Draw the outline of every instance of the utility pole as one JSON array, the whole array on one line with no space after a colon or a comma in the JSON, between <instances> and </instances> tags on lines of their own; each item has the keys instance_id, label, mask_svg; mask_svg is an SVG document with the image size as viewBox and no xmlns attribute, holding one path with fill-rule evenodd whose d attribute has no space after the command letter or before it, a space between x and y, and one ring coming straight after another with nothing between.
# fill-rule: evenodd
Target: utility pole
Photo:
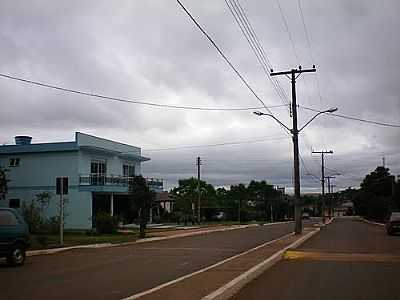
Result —
<instances>
[{"instance_id":1,"label":"utility pole","mask_svg":"<svg viewBox=\"0 0 400 300\"><path fill-rule=\"evenodd\" d=\"M60 230L59 228L60 234L60 246L63 246L64 244L64 204L63 193L64 189L63 184L63 180L61 180L61 185L60 202Z\"/></svg>"},{"instance_id":2,"label":"utility pole","mask_svg":"<svg viewBox=\"0 0 400 300\"><path fill-rule=\"evenodd\" d=\"M325 173L324 158L324 154L333 154L333 151L331 150L329 151L312 151L313 154L321 154L321 178L322 196L322 222L325 224L325 182Z\"/></svg>"},{"instance_id":3,"label":"utility pole","mask_svg":"<svg viewBox=\"0 0 400 300\"><path fill-rule=\"evenodd\" d=\"M200 184L200 174L201 158L199 157L197 157L197 185L198 199L197 207L198 205L197 216L198 224L200 224L201 220L201 201Z\"/></svg>"},{"instance_id":4,"label":"utility pole","mask_svg":"<svg viewBox=\"0 0 400 300\"><path fill-rule=\"evenodd\" d=\"M312 72L316 72L315 66L311 69L302 69L300 65L299 68L290 70L291 71L275 72L271 71L270 76L284 75L286 76L290 75L292 90L292 110L293 126L291 130L292 137L294 148L293 150L294 154L294 180L295 188L294 186L295 194L294 200L295 212L295 234L301 234L303 229L302 222L302 210L300 204L300 182L299 159L298 134L299 133L297 121L297 113L296 90L296 80L301 73Z\"/></svg>"},{"instance_id":5,"label":"utility pole","mask_svg":"<svg viewBox=\"0 0 400 300\"><path fill-rule=\"evenodd\" d=\"M332 197L332 193L333 193L331 184L330 179L334 179L336 177L334 176L327 176L325 177L328 181L328 186L329 202L329 215L331 218L333 208L332 201L333 201Z\"/></svg>"}]
</instances>

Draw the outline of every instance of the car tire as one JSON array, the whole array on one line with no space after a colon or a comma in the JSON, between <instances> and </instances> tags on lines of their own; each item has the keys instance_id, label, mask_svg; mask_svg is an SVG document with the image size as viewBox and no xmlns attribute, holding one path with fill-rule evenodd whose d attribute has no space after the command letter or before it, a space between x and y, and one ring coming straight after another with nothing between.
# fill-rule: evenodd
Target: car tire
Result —
<instances>
[{"instance_id":1,"label":"car tire","mask_svg":"<svg viewBox=\"0 0 400 300\"><path fill-rule=\"evenodd\" d=\"M26 251L24 246L22 245L16 245L12 250L11 254L7 257L7 263L14 266L20 266L24 264L25 259L26 255Z\"/></svg>"}]
</instances>

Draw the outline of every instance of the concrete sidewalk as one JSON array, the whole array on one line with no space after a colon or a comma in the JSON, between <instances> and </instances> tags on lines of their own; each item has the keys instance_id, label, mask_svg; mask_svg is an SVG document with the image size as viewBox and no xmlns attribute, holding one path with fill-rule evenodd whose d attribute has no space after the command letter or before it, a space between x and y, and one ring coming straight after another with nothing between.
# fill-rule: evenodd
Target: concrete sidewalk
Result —
<instances>
[{"instance_id":1,"label":"concrete sidewalk","mask_svg":"<svg viewBox=\"0 0 400 300\"><path fill-rule=\"evenodd\" d=\"M277 261L281 259L285 250L289 247L293 247L296 241L303 241L320 230L316 229L307 228L302 235L289 234L234 256L214 265L187 275L144 292L125 298L125 300L142 299L146 300L155 299L166 300L171 299L227 299L236 289L241 288L244 284L253 279L261 272Z\"/></svg>"}]
</instances>

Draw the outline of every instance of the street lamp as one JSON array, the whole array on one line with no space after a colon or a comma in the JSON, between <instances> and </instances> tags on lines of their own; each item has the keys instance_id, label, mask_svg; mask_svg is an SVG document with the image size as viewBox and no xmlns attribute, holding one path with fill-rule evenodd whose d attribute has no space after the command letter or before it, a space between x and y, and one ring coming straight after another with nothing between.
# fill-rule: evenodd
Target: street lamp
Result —
<instances>
[{"instance_id":1,"label":"street lamp","mask_svg":"<svg viewBox=\"0 0 400 300\"><path fill-rule=\"evenodd\" d=\"M299 133L316 118L320 115L326 113L332 113L337 111L339 109L337 108L331 108L323 111L321 111L316 114L301 127L298 131L298 133ZM283 123L273 115L268 113L264 113L259 111L254 111L253 113L258 116L268 116L272 118L276 121L282 126L289 132L292 134L293 134L293 130L291 129Z\"/></svg>"},{"instance_id":2,"label":"street lamp","mask_svg":"<svg viewBox=\"0 0 400 300\"><path fill-rule=\"evenodd\" d=\"M294 167L295 173L294 171L295 179L295 199L294 203L295 207L295 234L302 234L302 218L300 202L300 187L299 164L299 159L298 138L298 134L317 117L322 114L327 113L332 113L338 110L338 108L331 108L324 111L321 111L316 114L299 129L297 129L297 112L296 114L296 118L293 118L293 128L291 129L274 116L271 114L264 113L259 111L254 111L253 113L258 116L268 116L272 118L283 127L292 135L294 150ZM297 107L293 104L294 109Z\"/></svg>"}]
</instances>

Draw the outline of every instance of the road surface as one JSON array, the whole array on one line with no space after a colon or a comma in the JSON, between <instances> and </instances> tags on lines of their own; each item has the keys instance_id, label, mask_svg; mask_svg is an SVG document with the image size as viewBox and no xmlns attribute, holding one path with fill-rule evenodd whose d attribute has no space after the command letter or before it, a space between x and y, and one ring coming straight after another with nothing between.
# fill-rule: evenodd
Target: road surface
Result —
<instances>
[{"instance_id":1,"label":"road surface","mask_svg":"<svg viewBox=\"0 0 400 300\"><path fill-rule=\"evenodd\" d=\"M321 232L293 252L288 252L286 259L280 262L244 288L233 299L237 300L266 299L284 300L357 299L400 299L400 236L387 236L383 227L349 219L336 219L332 224L322 229Z\"/></svg>"},{"instance_id":2,"label":"road surface","mask_svg":"<svg viewBox=\"0 0 400 300\"><path fill-rule=\"evenodd\" d=\"M84 298L109 299L120 299L151 288L189 273L193 272L268 241L275 239L293 231L294 223L268 226L261 226L222 232L218 232L195 236L133 245L129 246L97 249L79 249L52 255L28 257L24 266L17 268L0 265L0 290L2 299L80 299Z\"/></svg>"}]
</instances>

